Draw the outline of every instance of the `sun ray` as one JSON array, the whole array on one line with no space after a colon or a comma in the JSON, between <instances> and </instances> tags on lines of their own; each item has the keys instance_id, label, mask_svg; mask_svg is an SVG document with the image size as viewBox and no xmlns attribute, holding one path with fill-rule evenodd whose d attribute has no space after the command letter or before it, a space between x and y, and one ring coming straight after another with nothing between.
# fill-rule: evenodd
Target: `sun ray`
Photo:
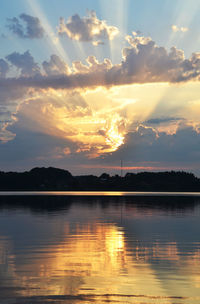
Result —
<instances>
[{"instance_id":1,"label":"sun ray","mask_svg":"<svg viewBox=\"0 0 200 304\"><path fill-rule=\"evenodd\" d=\"M69 56L67 54L63 47L61 42L59 38L56 34L54 30L48 21L44 13L38 3L37 0L27 0L28 3L34 13L39 17L44 28L48 36L48 41L50 44L50 46L54 52L58 53L59 56L63 58L62 59L66 61L66 63L70 64Z\"/></svg>"},{"instance_id":2,"label":"sun ray","mask_svg":"<svg viewBox=\"0 0 200 304\"><path fill-rule=\"evenodd\" d=\"M199 10L200 6L199 2L195 0L185 1L180 0L176 5L176 21L173 23L180 28L183 27L185 27L189 29L192 22L196 14ZM182 34L181 36L180 34L178 38L176 33L172 31L169 36L168 43L167 41L167 46L170 47L174 45L176 41L176 46L179 42L181 38L182 40ZM187 13L190 12L189 14Z\"/></svg>"},{"instance_id":3,"label":"sun ray","mask_svg":"<svg viewBox=\"0 0 200 304\"><path fill-rule=\"evenodd\" d=\"M107 20L111 20L112 18L112 25L117 26L120 31L119 36L114 39L110 41L109 42L110 46L111 60L116 63L118 63L120 58L121 61L121 49L123 49L119 47L119 43L123 43L122 41L122 37L124 37L127 33L127 19L126 17L128 13L129 1L130 0L112 0L108 1L104 0L100 0L100 4L103 17Z\"/></svg>"},{"instance_id":4,"label":"sun ray","mask_svg":"<svg viewBox=\"0 0 200 304\"><path fill-rule=\"evenodd\" d=\"M81 41L73 41L73 44L77 51L77 55L78 53L79 55L80 60L88 58L87 57L86 52L85 52L83 44Z\"/></svg>"}]
</instances>

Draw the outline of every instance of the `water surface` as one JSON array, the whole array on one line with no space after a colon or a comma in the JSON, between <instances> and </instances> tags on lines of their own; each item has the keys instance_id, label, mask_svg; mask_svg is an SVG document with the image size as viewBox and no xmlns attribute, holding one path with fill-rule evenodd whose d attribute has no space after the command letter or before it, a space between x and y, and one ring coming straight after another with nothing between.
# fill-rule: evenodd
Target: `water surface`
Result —
<instances>
[{"instance_id":1,"label":"water surface","mask_svg":"<svg viewBox=\"0 0 200 304\"><path fill-rule=\"evenodd\" d=\"M124 303L195 304L200 303L200 206L198 197L98 197L65 197L61 196L31 197L24 196L10 197L4 196L0 200L0 303L4 304L57 303Z\"/></svg>"},{"instance_id":2,"label":"water surface","mask_svg":"<svg viewBox=\"0 0 200 304\"><path fill-rule=\"evenodd\" d=\"M145 196L178 196L189 196L189 197L193 196L198 197L200 196L200 192L162 192L156 191L158 192L140 191L0 191L0 196L140 196L144 197Z\"/></svg>"}]
</instances>

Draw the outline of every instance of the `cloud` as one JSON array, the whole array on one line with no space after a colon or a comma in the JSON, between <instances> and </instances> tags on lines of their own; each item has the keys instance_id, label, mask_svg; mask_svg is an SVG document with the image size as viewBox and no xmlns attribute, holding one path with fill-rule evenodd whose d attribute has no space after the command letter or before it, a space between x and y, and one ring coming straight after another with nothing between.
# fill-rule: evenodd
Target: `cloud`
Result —
<instances>
[{"instance_id":1,"label":"cloud","mask_svg":"<svg viewBox=\"0 0 200 304\"><path fill-rule=\"evenodd\" d=\"M45 61L42 64L44 71L45 71L46 75L54 75L65 74L69 74L70 70L67 64L58 56L54 54L53 56L52 54L49 62Z\"/></svg>"},{"instance_id":2,"label":"cloud","mask_svg":"<svg viewBox=\"0 0 200 304\"><path fill-rule=\"evenodd\" d=\"M29 51L27 51L23 54L20 54L16 52L14 52L6 57L7 60L13 65L18 68L21 72L21 76L24 77L29 77L40 74L40 69L38 65L34 60L33 56L31 55Z\"/></svg>"},{"instance_id":3,"label":"cloud","mask_svg":"<svg viewBox=\"0 0 200 304\"><path fill-rule=\"evenodd\" d=\"M81 153L91 157L97 156L101 153L112 151L118 148L123 142L125 130L125 120L123 117L116 113L115 114L106 112L101 106L100 109L96 109L93 101L86 102L88 101L77 92L56 91L51 90L42 92L36 96L30 97L30 101L25 103L21 105L18 114L18 118L23 115L23 122L25 121L23 127L32 131L39 133L44 133L53 136L65 139L76 144L78 148L73 153Z\"/></svg>"},{"instance_id":4,"label":"cloud","mask_svg":"<svg viewBox=\"0 0 200 304\"><path fill-rule=\"evenodd\" d=\"M119 72L124 75L123 79L127 79L127 83L133 82L138 82L142 83L149 82L177 82L187 77L189 73L192 79L192 72L195 68L194 64L187 68L184 64L186 61L184 57L184 52L174 47L171 48L169 52L163 47L157 46L155 42L149 37L131 36L127 36L126 38L129 43L131 47L123 48L123 59ZM186 62L192 62L194 59L190 59Z\"/></svg>"},{"instance_id":5,"label":"cloud","mask_svg":"<svg viewBox=\"0 0 200 304\"><path fill-rule=\"evenodd\" d=\"M119 164L119 160L123 158L125 166L146 167L152 167L157 168L165 166L169 168L180 168L196 169L199 162L200 152L200 133L192 127L189 126L179 127L175 134L167 134L164 132L158 132L152 128L141 125L134 130L128 133L126 137L125 144L120 147L114 152L105 154L89 161L91 166L97 164L101 166L108 164ZM0 164L3 169L12 169L30 168L37 165L46 166L52 165L64 167L69 169L78 167L83 163L87 164L88 152L87 145L80 146L79 142L74 142L69 139L49 134L38 130L25 127L29 122L28 115L27 117L21 112L17 123L8 129L14 132L18 135L12 140L5 144L0 144ZM91 147L91 153L95 153L95 148L93 145L93 151Z\"/></svg>"},{"instance_id":6,"label":"cloud","mask_svg":"<svg viewBox=\"0 0 200 304\"><path fill-rule=\"evenodd\" d=\"M192 126L180 126L174 134L168 134L164 132L159 132L152 128L141 125L135 129L137 130L128 133L126 139L125 144L116 151L110 155L104 156L104 160L109 162L112 158L113 161L122 158L128 163L133 162L133 159L135 165L139 163L145 163L147 167L151 163L156 164L159 169L159 164L164 163L170 164L175 164L180 167L184 164L193 166L199 162L200 154L200 135L199 130L195 130Z\"/></svg>"},{"instance_id":7,"label":"cloud","mask_svg":"<svg viewBox=\"0 0 200 304\"><path fill-rule=\"evenodd\" d=\"M9 87L13 86L30 87L45 89L49 88L58 89L80 89L99 86L109 86L129 84L140 83L149 83L158 82L177 83L200 79L200 53L193 53L192 56L186 59L182 50L172 47L169 52L163 47L157 46L155 42L149 37L131 36L126 36L130 46L123 49L122 54L123 55L121 63L117 64L113 64L109 59L105 59L101 63L93 56L89 56L87 60L87 64L77 61L72 63L72 68L71 72L65 63L57 56L53 55L49 62L44 61L43 66L45 73L41 74L40 69L29 51L22 54L15 52L6 57L11 63L21 70L21 76L4 79L0 79L0 87Z\"/></svg>"},{"instance_id":8,"label":"cloud","mask_svg":"<svg viewBox=\"0 0 200 304\"><path fill-rule=\"evenodd\" d=\"M92 41L94 45L98 45L103 43L102 40L112 40L119 32L119 31L116 27L107 25L106 21L98 19L95 12L93 11L92 11L88 13L88 16L82 18L77 14L76 14L71 17L70 17L66 23L64 18L60 18L60 20L58 28L58 33L61 35L65 35L72 39L72 40L83 41L87 42Z\"/></svg>"},{"instance_id":9,"label":"cloud","mask_svg":"<svg viewBox=\"0 0 200 304\"><path fill-rule=\"evenodd\" d=\"M165 117L163 118L152 118L148 120L145 122L143 123L147 124L145 123L150 124L156 124L154 125L160 124L174 122L185 120L183 118L173 117Z\"/></svg>"},{"instance_id":10,"label":"cloud","mask_svg":"<svg viewBox=\"0 0 200 304\"><path fill-rule=\"evenodd\" d=\"M188 31L189 29L186 27L179 27L176 25L172 25L171 27L172 31L176 33L176 32L180 32L184 33Z\"/></svg>"},{"instance_id":11,"label":"cloud","mask_svg":"<svg viewBox=\"0 0 200 304\"><path fill-rule=\"evenodd\" d=\"M21 85L8 86L5 82L5 85L1 87L0 94L0 140L4 142L11 140L15 137L15 134L7 130L8 127L17 121L16 115L19 109L20 105L26 100L27 96L31 96L34 90L34 89L28 87L20 86ZM33 58L28 51L23 54L20 54L15 52L7 56L6 59L11 63L10 67L5 59L0 59L0 79L6 80L6 75L11 68L12 71L12 66L18 67L16 68L20 70L20 77L30 77L40 72L38 65L35 63Z\"/></svg>"},{"instance_id":12,"label":"cloud","mask_svg":"<svg viewBox=\"0 0 200 304\"><path fill-rule=\"evenodd\" d=\"M0 36L0 38L5 39L8 37L3 33L1 33Z\"/></svg>"},{"instance_id":13,"label":"cloud","mask_svg":"<svg viewBox=\"0 0 200 304\"><path fill-rule=\"evenodd\" d=\"M4 59L0 59L0 78L5 78L7 73L8 73L9 69L9 65L8 64Z\"/></svg>"},{"instance_id":14,"label":"cloud","mask_svg":"<svg viewBox=\"0 0 200 304\"><path fill-rule=\"evenodd\" d=\"M95 46L103 45L106 44L102 41L94 41L91 43Z\"/></svg>"},{"instance_id":15,"label":"cloud","mask_svg":"<svg viewBox=\"0 0 200 304\"><path fill-rule=\"evenodd\" d=\"M186 60L183 51L174 47L168 52L164 47L160 47L149 37L138 36L136 32L133 36L126 36L129 45L123 49L121 63L113 64L109 58L100 63L95 56L89 56L85 63L78 61L73 62L70 67L57 55L52 55L48 61L44 61L40 67L28 50L22 54L15 52L6 57L10 64L10 68L13 76L17 67L21 74L10 77L0 77L0 103L7 108L2 111L9 111L13 114L10 121L5 118L2 126L1 137L5 141L11 138L7 131L10 124L15 122L24 104L29 104L30 111L26 110L29 118L29 125L31 115L35 117L32 126L41 126L41 132L68 139L72 142L78 142L77 153L85 153L85 155L98 155L117 150L123 144L128 128L135 118L135 124L145 122L161 125L159 131L164 130L163 125L172 123L176 126L170 132L176 131L178 121L172 120L184 116L181 112L171 113L166 113L166 118L151 112L156 110L154 106L146 104L150 110L146 111L144 104L139 106L133 94L130 102L130 96L121 96L121 99L108 97L106 104L101 103L105 98L106 94L98 93L103 99L99 99L98 94L90 98L89 103L84 97L89 89L101 90L128 84L164 83L176 83L193 80L199 80L200 72L200 53L195 53ZM157 117L157 120L152 121L149 117ZM136 108L129 106L134 101ZM170 122L168 116L172 117ZM107 101L111 106L107 106ZM99 100L97 105L96 98Z\"/></svg>"},{"instance_id":16,"label":"cloud","mask_svg":"<svg viewBox=\"0 0 200 304\"><path fill-rule=\"evenodd\" d=\"M23 13L17 18L15 17L7 19L8 20L8 24L7 26L11 32L20 38L29 39L39 39L44 37L45 32L40 22L39 18L31 16L27 14ZM25 23L24 24L20 22L22 21Z\"/></svg>"},{"instance_id":17,"label":"cloud","mask_svg":"<svg viewBox=\"0 0 200 304\"><path fill-rule=\"evenodd\" d=\"M74 152L77 148L76 144L69 141L69 140L44 133L40 132L34 132L29 129L23 128L20 127L20 123L16 122L14 129L11 129L11 134L15 133L18 135L10 141L6 143L6 144L0 141L0 161L1 169L9 170L20 170L23 168L31 168L37 165L43 166L48 165L50 161L51 165L58 166L58 161L62 161L64 158L63 164L70 159L70 163L76 161L74 155L72 159L70 151ZM23 120L23 118L19 116L19 121Z\"/></svg>"},{"instance_id":18,"label":"cloud","mask_svg":"<svg viewBox=\"0 0 200 304\"><path fill-rule=\"evenodd\" d=\"M21 104L26 101L27 97L32 95L33 91L32 89L16 86L10 87L9 90L6 86L1 88L0 93L0 140L4 142L11 140L15 137L15 133L12 132L7 130L8 127L17 122L17 114L19 110Z\"/></svg>"}]
</instances>

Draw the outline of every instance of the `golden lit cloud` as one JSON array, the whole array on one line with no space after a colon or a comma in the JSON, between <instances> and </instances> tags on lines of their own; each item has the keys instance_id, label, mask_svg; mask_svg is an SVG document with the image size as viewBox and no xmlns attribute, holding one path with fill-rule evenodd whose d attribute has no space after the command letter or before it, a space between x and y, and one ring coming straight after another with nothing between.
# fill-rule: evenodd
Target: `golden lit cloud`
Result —
<instances>
[{"instance_id":1,"label":"golden lit cloud","mask_svg":"<svg viewBox=\"0 0 200 304\"><path fill-rule=\"evenodd\" d=\"M159 84L130 85L122 86L118 86L108 89L101 87L95 89L74 91L49 89L40 91L37 95L33 94L31 98L27 97L26 101L19 107L19 113L28 119L28 126L23 126L33 131L38 132L61 138L76 144L75 150L67 149L55 152L61 158L74 153L83 153L90 157L95 157L107 153L113 152L117 150L124 144L127 139L127 134L134 131L138 132L138 126L142 125L148 131L148 127L154 128L155 132L164 132L167 134L174 134L181 124L193 126L198 130L200 125L199 120L198 101L199 83L189 83L185 86L171 86L164 83ZM142 135L142 127L138 134ZM165 113L164 118L162 113Z\"/></svg>"},{"instance_id":2,"label":"golden lit cloud","mask_svg":"<svg viewBox=\"0 0 200 304\"><path fill-rule=\"evenodd\" d=\"M61 17L60 20L58 28L58 33L61 35L65 35L72 39L72 40L83 41L92 41L97 45L101 44L103 42L100 40L112 40L119 32L118 28L111 26L107 25L106 21L98 19L95 12L94 11L90 11L89 13L88 11L88 16L82 18L77 14L70 17L66 22L65 19Z\"/></svg>"},{"instance_id":3,"label":"golden lit cloud","mask_svg":"<svg viewBox=\"0 0 200 304\"><path fill-rule=\"evenodd\" d=\"M176 25L172 25L171 27L172 31L176 33L176 32L180 32L184 33L188 31L189 29L186 27L179 27Z\"/></svg>"},{"instance_id":4,"label":"golden lit cloud","mask_svg":"<svg viewBox=\"0 0 200 304\"><path fill-rule=\"evenodd\" d=\"M168 51L165 47L158 46L152 38L143 36L138 32L125 36L129 46L123 47L121 62L114 64L108 57L100 61L93 55L88 56L84 62L79 60L72 62L70 66L63 57L53 54L39 65L29 51L22 53L14 52L5 57L10 66L4 61L0 61L2 72L0 80L0 98L3 102L5 109L1 111L7 113L8 120L4 115L0 126L1 130L0 137L3 142L8 141L14 138L14 132L9 130L20 114L21 119L18 123L26 129L66 140L66 144L62 147L54 147L55 154L54 159L67 157L76 153L81 153L86 157L92 158L115 152L124 146L129 147L129 141L133 140L131 134L137 135L142 139L149 132L153 138L151 144L158 143L158 139L162 134L173 135L181 128L190 126L194 128L195 132L199 134L199 99L198 95L200 74L199 70L200 64L200 53L194 53L187 59L183 51L173 47ZM104 28L105 24L96 19L96 15L92 14L82 21L86 23L92 18L92 24L96 22ZM88 35L99 36L97 28L92 26ZM42 15L41 8L34 4L34 9ZM62 53L62 44L53 47ZM17 70L17 74L12 77L6 76L10 73ZM80 43L81 52L84 53L84 49ZM23 126L23 118L27 121ZM12 110L10 104L15 104Z\"/></svg>"}]
</instances>

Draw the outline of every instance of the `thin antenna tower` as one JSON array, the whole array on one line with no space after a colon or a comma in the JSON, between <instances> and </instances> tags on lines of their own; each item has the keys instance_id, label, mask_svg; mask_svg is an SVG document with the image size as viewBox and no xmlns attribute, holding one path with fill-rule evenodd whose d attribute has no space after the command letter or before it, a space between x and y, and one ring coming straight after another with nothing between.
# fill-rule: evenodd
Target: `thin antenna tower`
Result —
<instances>
[{"instance_id":1,"label":"thin antenna tower","mask_svg":"<svg viewBox=\"0 0 200 304\"><path fill-rule=\"evenodd\" d=\"M121 177L123 177L123 160L121 158Z\"/></svg>"}]
</instances>

